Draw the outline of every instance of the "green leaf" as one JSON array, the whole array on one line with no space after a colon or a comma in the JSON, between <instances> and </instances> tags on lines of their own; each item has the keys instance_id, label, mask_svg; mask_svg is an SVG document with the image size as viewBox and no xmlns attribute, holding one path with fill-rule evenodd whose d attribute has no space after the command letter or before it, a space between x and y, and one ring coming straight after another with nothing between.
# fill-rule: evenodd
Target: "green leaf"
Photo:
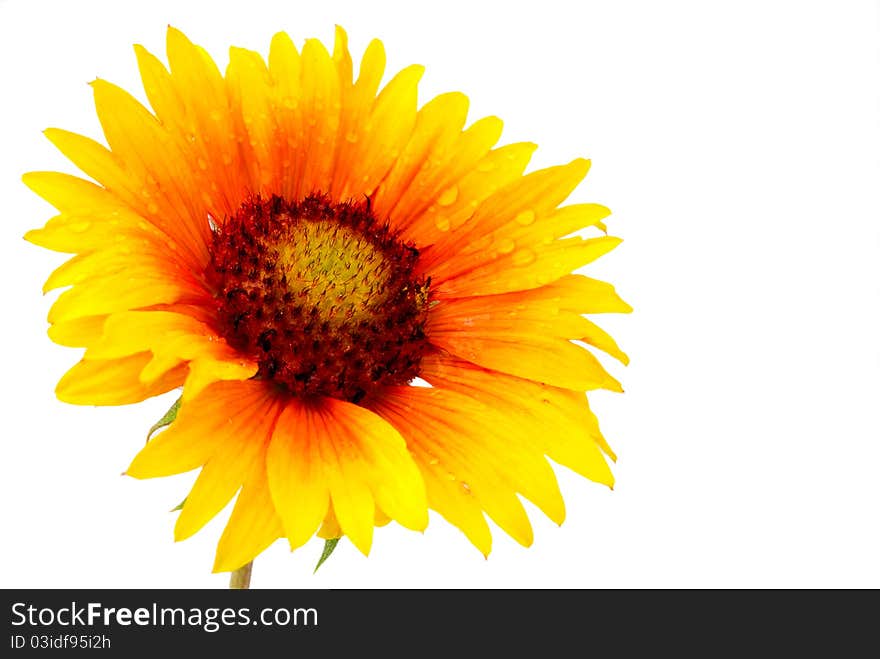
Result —
<instances>
[{"instance_id":1,"label":"green leaf","mask_svg":"<svg viewBox=\"0 0 880 659\"><path fill-rule=\"evenodd\" d=\"M182 510L186 501L186 496L180 503L169 511L170 512L174 512Z\"/></svg>"},{"instance_id":2,"label":"green leaf","mask_svg":"<svg viewBox=\"0 0 880 659\"><path fill-rule=\"evenodd\" d=\"M339 541L339 537L325 540L324 548L320 558L314 570L313 574L317 572L318 568L329 558L335 549Z\"/></svg>"},{"instance_id":3,"label":"green leaf","mask_svg":"<svg viewBox=\"0 0 880 659\"><path fill-rule=\"evenodd\" d=\"M169 425L176 419L181 403L182 398L178 398L175 402L161 418L158 422L151 427L147 435L147 442L149 442L152 436L156 431Z\"/></svg>"}]
</instances>

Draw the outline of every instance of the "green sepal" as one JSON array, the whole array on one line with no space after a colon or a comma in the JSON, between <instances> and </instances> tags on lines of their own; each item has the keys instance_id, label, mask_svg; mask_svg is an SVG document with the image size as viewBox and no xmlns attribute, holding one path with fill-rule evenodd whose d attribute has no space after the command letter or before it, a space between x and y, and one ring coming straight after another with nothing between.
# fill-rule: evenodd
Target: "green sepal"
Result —
<instances>
[{"instance_id":1,"label":"green sepal","mask_svg":"<svg viewBox=\"0 0 880 659\"><path fill-rule=\"evenodd\" d=\"M180 503L169 511L170 512L174 512L182 510L187 499L186 496Z\"/></svg>"},{"instance_id":2,"label":"green sepal","mask_svg":"<svg viewBox=\"0 0 880 659\"><path fill-rule=\"evenodd\" d=\"M335 549L339 541L339 537L325 540L325 545L319 560L313 572L313 574L317 572L318 568L329 558Z\"/></svg>"},{"instance_id":3,"label":"green sepal","mask_svg":"<svg viewBox=\"0 0 880 659\"><path fill-rule=\"evenodd\" d=\"M149 442L152 436L156 431L169 425L176 419L181 404L182 398L178 398L174 403L159 420L149 429L147 436L147 442Z\"/></svg>"}]
</instances>

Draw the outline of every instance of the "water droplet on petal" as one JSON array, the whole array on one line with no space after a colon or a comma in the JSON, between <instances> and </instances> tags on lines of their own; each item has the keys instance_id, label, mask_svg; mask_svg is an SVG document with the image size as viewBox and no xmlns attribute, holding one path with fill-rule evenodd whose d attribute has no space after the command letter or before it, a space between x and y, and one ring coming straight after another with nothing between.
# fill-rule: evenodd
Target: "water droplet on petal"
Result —
<instances>
[{"instance_id":1,"label":"water droplet on petal","mask_svg":"<svg viewBox=\"0 0 880 659\"><path fill-rule=\"evenodd\" d=\"M523 226L526 226L533 223L536 217L534 210L525 210L516 215L515 222Z\"/></svg>"},{"instance_id":2,"label":"water droplet on petal","mask_svg":"<svg viewBox=\"0 0 880 659\"><path fill-rule=\"evenodd\" d=\"M197 162L199 169L204 170L202 171L207 170L208 166L208 165L207 161L203 158L199 157Z\"/></svg>"},{"instance_id":3,"label":"water droplet on petal","mask_svg":"<svg viewBox=\"0 0 880 659\"><path fill-rule=\"evenodd\" d=\"M149 213L154 215L158 213L159 209L158 205L154 202L150 202L148 205L147 209Z\"/></svg>"},{"instance_id":4,"label":"water droplet on petal","mask_svg":"<svg viewBox=\"0 0 880 659\"><path fill-rule=\"evenodd\" d=\"M436 228L442 232L447 232L450 228L450 220L446 217L440 217L436 218L435 223Z\"/></svg>"},{"instance_id":5,"label":"water droplet on petal","mask_svg":"<svg viewBox=\"0 0 880 659\"><path fill-rule=\"evenodd\" d=\"M86 231L90 228L92 223L89 221L81 221L70 224L68 227L72 232L77 233L81 233Z\"/></svg>"},{"instance_id":6,"label":"water droplet on petal","mask_svg":"<svg viewBox=\"0 0 880 659\"><path fill-rule=\"evenodd\" d=\"M450 206L457 200L459 193L459 189L457 185L453 185L441 193L437 199L437 203L441 206Z\"/></svg>"},{"instance_id":7,"label":"water droplet on petal","mask_svg":"<svg viewBox=\"0 0 880 659\"><path fill-rule=\"evenodd\" d=\"M484 172L489 172L496 168L496 164L489 160L485 160L485 161L478 163L476 167L477 171Z\"/></svg>"},{"instance_id":8,"label":"water droplet on petal","mask_svg":"<svg viewBox=\"0 0 880 659\"><path fill-rule=\"evenodd\" d=\"M211 111L209 115L210 117L213 121L219 121L222 119L222 115L220 111L216 109L212 110Z\"/></svg>"},{"instance_id":9,"label":"water droplet on petal","mask_svg":"<svg viewBox=\"0 0 880 659\"><path fill-rule=\"evenodd\" d=\"M545 272L539 272L536 276L536 282L539 286L543 286L550 283L555 280L552 275Z\"/></svg>"},{"instance_id":10,"label":"water droplet on petal","mask_svg":"<svg viewBox=\"0 0 880 659\"><path fill-rule=\"evenodd\" d=\"M516 245L514 240L509 238L502 238L497 244L497 251L502 254L507 254L511 253L515 249Z\"/></svg>"},{"instance_id":11,"label":"water droplet on petal","mask_svg":"<svg viewBox=\"0 0 880 659\"><path fill-rule=\"evenodd\" d=\"M351 131L346 134L345 138L347 142L352 143L356 143L358 139L358 134L353 131Z\"/></svg>"},{"instance_id":12,"label":"water droplet on petal","mask_svg":"<svg viewBox=\"0 0 880 659\"><path fill-rule=\"evenodd\" d=\"M520 249L513 254L511 258L513 265L518 266L525 266L534 262L536 258L535 253L529 249Z\"/></svg>"}]
</instances>

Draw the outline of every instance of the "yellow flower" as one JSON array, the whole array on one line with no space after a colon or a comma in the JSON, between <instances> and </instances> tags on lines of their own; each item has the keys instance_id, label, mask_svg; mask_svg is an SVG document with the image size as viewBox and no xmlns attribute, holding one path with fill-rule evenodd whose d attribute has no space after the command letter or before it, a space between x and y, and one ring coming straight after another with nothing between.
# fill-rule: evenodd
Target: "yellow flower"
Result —
<instances>
[{"instance_id":1,"label":"yellow flower","mask_svg":"<svg viewBox=\"0 0 880 659\"><path fill-rule=\"evenodd\" d=\"M418 65L403 69L379 91L386 56L379 40L368 45L355 80L344 31L338 28L332 55L315 39L298 51L286 33L273 37L267 64L258 53L232 47L225 77L204 50L170 27L166 38L169 69L140 46L135 51L152 113L121 89L100 79L92 83L96 107L108 146L59 128L45 131L50 140L96 183L57 172L29 172L24 182L60 211L45 227L27 233L29 242L75 255L51 275L44 289L67 288L49 310L50 336L58 344L85 348L84 357L59 382L56 395L65 402L87 405L128 405L182 386L179 416L139 452L126 472L137 479L201 470L176 522L175 538L189 538L238 495L218 548L214 571L235 571L281 537L295 550L314 536L347 537L366 555L376 526L391 520L416 531L427 527L429 507L459 528L484 555L492 548L487 516L524 546L533 540L520 494L561 524L565 508L549 458L599 483L613 484L607 458L614 458L587 403L586 390L621 388L584 343L627 362L614 340L583 314L631 311L608 283L570 273L613 249L621 241L603 234L607 209L597 204L560 205L589 171L585 159L523 175L535 146L526 142L497 147L501 120L485 117L464 129L469 101L460 93L444 94L417 108ZM591 238L570 235L590 226L599 229Z\"/></svg>"}]
</instances>

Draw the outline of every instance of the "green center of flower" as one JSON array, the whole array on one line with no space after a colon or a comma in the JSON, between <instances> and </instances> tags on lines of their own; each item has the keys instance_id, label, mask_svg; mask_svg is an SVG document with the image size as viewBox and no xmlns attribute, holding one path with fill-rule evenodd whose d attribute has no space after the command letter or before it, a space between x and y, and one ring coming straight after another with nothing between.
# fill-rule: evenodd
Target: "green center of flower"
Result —
<instances>
[{"instance_id":1,"label":"green center of flower","mask_svg":"<svg viewBox=\"0 0 880 659\"><path fill-rule=\"evenodd\" d=\"M268 200L252 199L215 229L212 250L212 274L218 307L219 330L231 346L260 362L257 377L273 381L291 394L303 396L322 395L357 402L380 386L405 384L417 376L426 341L423 331L426 317L428 283L412 274L419 252L412 246L402 242L372 214L369 204L335 203L314 194L298 202L289 202L277 196Z\"/></svg>"}]
</instances>

